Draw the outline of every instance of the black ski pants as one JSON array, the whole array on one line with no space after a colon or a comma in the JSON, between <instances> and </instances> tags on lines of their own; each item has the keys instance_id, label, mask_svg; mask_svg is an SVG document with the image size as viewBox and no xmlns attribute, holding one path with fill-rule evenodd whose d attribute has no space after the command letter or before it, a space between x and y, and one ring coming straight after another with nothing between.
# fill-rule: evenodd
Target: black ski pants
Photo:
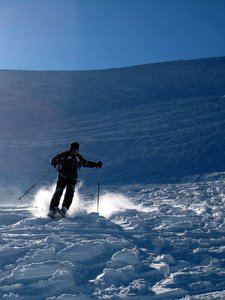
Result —
<instances>
[{"instance_id":1,"label":"black ski pants","mask_svg":"<svg viewBox=\"0 0 225 300\"><path fill-rule=\"evenodd\" d=\"M74 194L76 182L78 182L75 180L67 179L59 176L57 182L56 189L51 200L49 210L54 209L54 208L59 206L60 200L64 190L66 187L66 190L63 202L62 207L66 207L68 210L72 202Z\"/></svg>"}]
</instances>

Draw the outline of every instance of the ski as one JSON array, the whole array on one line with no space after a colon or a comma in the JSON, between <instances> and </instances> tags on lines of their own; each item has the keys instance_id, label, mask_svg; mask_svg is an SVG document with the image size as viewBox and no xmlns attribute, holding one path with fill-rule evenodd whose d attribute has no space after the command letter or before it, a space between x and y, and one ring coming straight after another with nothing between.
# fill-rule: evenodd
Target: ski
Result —
<instances>
[{"instance_id":1,"label":"ski","mask_svg":"<svg viewBox=\"0 0 225 300\"><path fill-rule=\"evenodd\" d=\"M62 218L66 218L65 214L58 208L55 208L55 209L54 213L48 213L48 217L49 217L54 220L58 220Z\"/></svg>"},{"instance_id":2,"label":"ski","mask_svg":"<svg viewBox=\"0 0 225 300\"><path fill-rule=\"evenodd\" d=\"M56 213L58 213L62 218L66 218L65 214L58 208L56 208Z\"/></svg>"}]
</instances>

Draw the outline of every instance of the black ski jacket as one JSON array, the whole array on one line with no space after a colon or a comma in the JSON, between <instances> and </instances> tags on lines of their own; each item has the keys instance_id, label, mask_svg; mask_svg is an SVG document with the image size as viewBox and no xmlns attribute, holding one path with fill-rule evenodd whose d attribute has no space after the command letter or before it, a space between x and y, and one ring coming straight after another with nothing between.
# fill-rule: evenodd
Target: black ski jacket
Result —
<instances>
[{"instance_id":1,"label":"black ski jacket","mask_svg":"<svg viewBox=\"0 0 225 300\"><path fill-rule=\"evenodd\" d=\"M97 163L95 162L89 161L85 159L78 153L74 156L71 156L71 152L70 151L66 151L57 155L51 160L51 163L55 168L58 164L58 168L59 176L65 178L65 179L76 180L78 176L78 169L80 169L80 167L91 167L89 168L97 167Z\"/></svg>"}]
</instances>

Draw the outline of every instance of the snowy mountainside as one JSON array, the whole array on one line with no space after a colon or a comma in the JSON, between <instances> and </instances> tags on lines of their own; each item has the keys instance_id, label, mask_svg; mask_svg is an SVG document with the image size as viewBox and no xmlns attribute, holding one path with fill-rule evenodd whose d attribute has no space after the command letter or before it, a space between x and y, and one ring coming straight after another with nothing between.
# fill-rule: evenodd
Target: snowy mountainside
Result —
<instances>
[{"instance_id":1,"label":"snowy mountainside","mask_svg":"<svg viewBox=\"0 0 225 300\"><path fill-rule=\"evenodd\" d=\"M174 62L100 71L64 72L0 71L0 141L1 152L0 243L0 295L1 299L92 300L96 299L127 300L189 300L224 299L225 295L225 237L224 151L225 83L225 57L200 60ZM55 154L66 149L73 140L81 141L81 154L92 160L103 160L104 166L101 172L100 209L96 214L96 183L98 170L80 170L82 182L78 184L73 202L66 219L52 220L46 216L53 191L56 173L49 163L50 158ZM23 201L17 201L16 197L45 174L45 179Z\"/></svg>"},{"instance_id":2,"label":"snowy mountainside","mask_svg":"<svg viewBox=\"0 0 225 300\"><path fill-rule=\"evenodd\" d=\"M225 164L224 152L225 144L224 134L225 124L225 57L209 59L172 62L98 71L50 72L14 71L0 71L0 96L1 108L0 112L1 170L1 185L5 187L14 185L24 189L35 182L49 170L51 174L48 179L51 183L55 177L48 162L52 156L67 149L70 141L80 141L83 156L91 160L103 160L104 164L102 175L106 184L140 182L177 182L185 176L223 171ZM96 173L83 170L80 176L90 184L95 182Z\"/></svg>"}]
</instances>

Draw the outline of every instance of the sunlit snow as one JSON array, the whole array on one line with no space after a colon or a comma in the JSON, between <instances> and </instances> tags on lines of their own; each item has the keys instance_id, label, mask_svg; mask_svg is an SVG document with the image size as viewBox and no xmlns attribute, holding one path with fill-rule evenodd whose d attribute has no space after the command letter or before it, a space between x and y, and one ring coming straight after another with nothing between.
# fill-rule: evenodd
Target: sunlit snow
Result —
<instances>
[{"instance_id":1,"label":"sunlit snow","mask_svg":"<svg viewBox=\"0 0 225 300\"><path fill-rule=\"evenodd\" d=\"M0 71L1 137L0 255L0 299L45 300L141 299L202 299L225 299L225 157L224 153L225 145L224 133L225 127L225 58L211 59L140 66L131 68L84 72L36 72ZM104 161L100 176L95 169L82 169L73 202L66 219L52 220L47 217L48 206L55 188L56 172L49 164L50 158L67 147L71 141L80 141L82 153L87 159ZM100 193L99 214L97 210L97 183L100 179ZM18 198L34 183L35 187L21 199Z\"/></svg>"}]
</instances>

